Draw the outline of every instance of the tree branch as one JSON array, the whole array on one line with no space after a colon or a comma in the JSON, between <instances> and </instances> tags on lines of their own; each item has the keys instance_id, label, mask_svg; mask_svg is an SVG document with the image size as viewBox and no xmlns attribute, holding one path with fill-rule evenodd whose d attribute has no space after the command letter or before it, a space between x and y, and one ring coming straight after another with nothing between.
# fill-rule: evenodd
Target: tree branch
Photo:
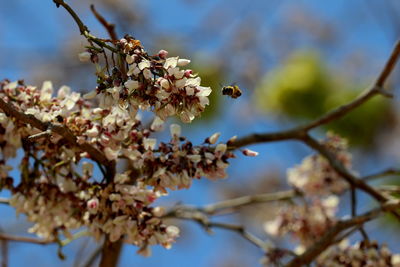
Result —
<instances>
[{"instance_id":1,"label":"tree branch","mask_svg":"<svg viewBox=\"0 0 400 267\"><path fill-rule=\"evenodd\" d=\"M304 253L293 259L285 267L291 267L304 266L311 263L318 255L326 249L336 240L335 237L340 233L345 230L358 225L361 225L379 216L383 212L394 211L400 208L400 201L396 200L396 201L387 202L378 208L372 210L363 214L352 218L347 220L343 220L338 222L328 231L315 243L304 252Z\"/></svg>"},{"instance_id":2,"label":"tree branch","mask_svg":"<svg viewBox=\"0 0 400 267\"><path fill-rule=\"evenodd\" d=\"M268 248L268 244L259 238L247 231L246 231L244 227L240 225L236 225L216 222L211 222L209 219L208 214L197 209L184 209L177 207L176 209L172 210L165 215L164 218L173 218L193 221L198 223L201 226L208 232L210 233L210 228L220 228L238 233L240 235L247 240L256 246L264 251Z\"/></svg>"},{"instance_id":3,"label":"tree branch","mask_svg":"<svg viewBox=\"0 0 400 267\"><path fill-rule=\"evenodd\" d=\"M373 174L365 176L362 179L365 181L369 182L369 181L384 177L386 177L396 175L400 175L400 170L398 169L391 168L386 170L385 170L378 173Z\"/></svg>"},{"instance_id":4,"label":"tree branch","mask_svg":"<svg viewBox=\"0 0 400 267\"><path fill-rule=\"evenodd\" d=\"M338 119L342 117L351 111L360 106L376 95L391 96L388 92L383 89L384 84L390 74L394 68L400 55L400 41L398 41L394 47L389 58L374 85L360 94L356 99L327 113L321 117L302 126L295 127L285 131L270 133L256 134L252 134L238 139L230 145L230 150L252 144L276 141L290 140L292 139L301 138L310 130L317 127Z\"/></svg>"},{"instance_id":5,"label":"tree branch","mask_svg":"<svg viewBox=\"0 0 400 267\"><path fill-rule=\"evenodd\" d=\"M101 39L96 37L89 32L88 28L82 21L72 8L63 0L53 0L57 7L62 6L72 17L76 23L78 27L80 32L89 42L92 41L98 45L103 48L106 48L111 51L115 53L119 53L119 51L113 47L107 44Z\"/></svg>"},{"instance_id":6,"label":"tree branch","mask_svg":"<svg viewBox=\"0 0 400 267\"><path fill-rule=\"evenodd\" d=\"M93 160L101 164L106 167L107 171L107 176L110 180L114 177L115 173L115 169L116 161L109 161L101 151L87 143L78 144L76 136L66 127L61 125L49 123L50 122L45 123L41 121L32 115L21 112L14 108L12 104L6 102L2 99L0 99L0 109L2 109L7 116L13 117L19 121L32 126L44 132L48 130L61 136L72 145L79 148L88 153Z\"/></svg>"},{"instance_id":7,"label":"tree branch","mask_svg":"<svg viewBox=\"0 0 400 267\"><path fill-rule=\"evenodd\" d=\"M259 203L271 202L276 201L282 201L291 199L299 195L300 193L293 190L289 190L285 191L277 192L244 196L223 201L208 205L197 209L209 215L212 215L224 209L232 209L247 205Z\"/></svg>"},{"instance_id":8,"label":"tree branch","mask_svg":"<svg viewBox=\"0 0 400 267\"><path fill-rule=\"evenodd\" d=\"M335 169L337 173L341 176L351 185L367 193L380 202L385 202L387 199L383 196L376 190L365 182L363 180L359 179L347 170L340 161L337 160L336 156L323 145L308 135L301 139L303 142L327 159L331 166Z\"/></svg>"},{"instance_id":9,"label":"tree branch","mask_svg":"<svg viewBox=\"0 0 400 267\"><path fill-rule=\"evenodd\" d=\"M100 13L99 14L95 8L94 4L91 4L90 7L92 12L96 18L104 27L107 31L111 39L111 40L115 41L119 39L118 38L115 31L115 24L109 23Z\"/></svg>"},{"instance_id":10,"label":"tree branch","mask_svg":"<svg viewBox=\"0 0 400 267\"><path fill-rule=\"evenodd\" d=\"M36 244L42 245L46 245L50 244L55 243L55 241L51 241L34 238L19 236L15 236L3 233L0 232L0 240L5 240L17 242L22 242Z\"/></svg>"},{"instance_id":11,"label":"tree branch","mask_svg":"<svg viewBox=\"0 0 400 267\"><path fill-rule=\"evenodd\" d=\"M379 202L383 203L389 200L377 190L373 187L366 183L364 180L360 179L347 170L339 160L337 160L336 156L324 146L314 139L308 135L307 135L301 140L306 144L315 150L327 159L330 164L340 176L342 176L350 185L355 187L365 192L370 195ZM400 214L395 211L390 212L398 219L400 220Z\"/></svg>"}]
</instances>

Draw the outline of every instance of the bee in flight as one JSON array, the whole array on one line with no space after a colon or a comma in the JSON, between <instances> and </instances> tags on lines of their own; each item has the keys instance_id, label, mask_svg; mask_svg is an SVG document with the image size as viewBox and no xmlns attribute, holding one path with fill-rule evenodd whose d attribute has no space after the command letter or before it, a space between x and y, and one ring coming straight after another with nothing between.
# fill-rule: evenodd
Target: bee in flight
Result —
<instances>
[{"instance_id":1,"label":"bee in flight","mask_svg":"<svg viewBox=\"0 0 400 267\"><path fill-rule=\"evenodd\" d=\"M224 86L222 89L222 93L223 95L227 95L235 99L241 96L242 94L242 92L238 85L233 84L233 85Z\"/></svg>"}]
</instances>

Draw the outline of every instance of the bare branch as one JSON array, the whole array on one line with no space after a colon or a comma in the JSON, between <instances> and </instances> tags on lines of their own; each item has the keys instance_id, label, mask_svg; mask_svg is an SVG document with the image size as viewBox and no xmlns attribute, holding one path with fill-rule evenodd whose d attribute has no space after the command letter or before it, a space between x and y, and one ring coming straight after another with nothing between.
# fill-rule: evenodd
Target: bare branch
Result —
<instances>
[{"instance_id":1,"label":"bare branch","mask_svg":"<svg viewBox=\"0 0 400 267\"><path fill-rule=\"evenodd\" d=\"M17 242L31 243L33 244L46 245L51 244L56 242L57 241L45 240L34 238L20 236L16 236L10 235L4 233L0 233L0 240L5 240Z\"/></svg>"},{"instance_id":2,"label":"bare branch","mask_svg":"<svg viewBox=\"0 0 400 267\"><path fill-rule=\"evenodd\" d=\"M369 181L374 180L380 178L397 175L400 175L400 171L399 169L395 169L391 168L386 170L385 170L378 173L366 176L365 175L362 179L365 181Z\"/></svg>"},{"instance_id":3,"label":"bare branch","mask_svg":"<svg viewBox=\"0 0 400 267\"><path fill-rule=\"evenodd\" d=\"M260 143L273 142L290 140L294 140L299 137L301 128L296 128L286 131L260 134L256 133L240 138L235 141L231 144L229 146L230 149L233 149L241 147L252 144Z\"/></svg>"},{"instance_id":4,"label":"bare branch","mask_svg":"<svg viewBox=\"0 0 400 267\"><path fill-rule=\"evenodd\" d=\"M338 119L349 113L351 111L360 106L376 95L381 95L391 97L390 93L383 89L383 85L392 71L396 64L400 55L400 41L398 41L395 46L388 60L374 85L369 89L367 89L363 92L355 99L349 103L332 110L321 117L305 125L296 127L285 131L272 133L254 134L237 139L230 147L232 149L241 147L252 144L276 141L291 140L298 138L302 138L308 131L312 129Z\"/></svg>"},{"instance_id":5,"label":"bare branch","mask_svg":"<svg viewBox=\"0 0 400 267\"><path fill-rule=\"evenodd\" d=\"M393 70L397 62L400 55L400 41L398 41L395 45L392 52L390 57L381 73L380 74L376 82L375 83L375 87L382 88L387 79Z\"/></svg>"},{"instance_id":6,"label":"bare branch","mask_svg":"<svg viewBox=\"0 0 400 267\"><path fill-rule=\"evenodd\" d=\"M163 217L168 218L173 218L193 221L196 222L204 228L209 233L211 228L220 228L238 233L244 238L256 246L264 251L268 248L268 244L259 238L247 231L246 231L244 227L240 225L236 225L216 222L211 222L208 217L208 215L200 210L196 209L186 209L177 207L177 208L167 213L168 214Z\"/></svg>"},{"instance_id":7,"label":"bare branch","mask_svg":"<svg viewBox=\"0 0 400 267\"><path fill-rule=\"evenodd\" d=\"M107 44L101 39L94 36L89 32L88 28L82 21L72 8L63 0L53 0L57 7L61 6L67 10L67 11L72 17L78 26L80 32L89 42L92 41L101 47L106 48L111 51L117 53L118 53L118 50L111 46Z\"/></svg>"},{"instance_id":8,"label":"bare branch","mask_svg":"<svg viewBox=\"0 0 400 267\"><path fill-rule=\"evenodd\" d=\"M5 198L0 198L0 204L3 204L8 205L9 203L9 199Z\"/></svg>"},{"instance_id":9,"label":"bare branch","mask_svg":"<svg viewBox=\"0 0 400 267\"><path fill-rule=\"evenodd\" d=\"M270 193L259 194L244 196L240 197L223 201L217 203L211 204L198 209L205 213L212 215L224 209L232 209L247 205L259 203L271 202L276 201L282 201L291 199L300 194L294 190L285 191Z\"/></svg>"},{"instance_id":10,"label":"bare branch","mask_svg":"<svg viewBox=\"0 0 400 267\"><path fill-rule=\"evenodd\" d=\"M99 14L95 8L94 4L91 4L90 7L92 12L96 18L104 27L107 31L111 39L115 41L116 40L118 40L118 38L115 31L115 24L109 23L100 13Z\"/></svg>"}]
</instances>

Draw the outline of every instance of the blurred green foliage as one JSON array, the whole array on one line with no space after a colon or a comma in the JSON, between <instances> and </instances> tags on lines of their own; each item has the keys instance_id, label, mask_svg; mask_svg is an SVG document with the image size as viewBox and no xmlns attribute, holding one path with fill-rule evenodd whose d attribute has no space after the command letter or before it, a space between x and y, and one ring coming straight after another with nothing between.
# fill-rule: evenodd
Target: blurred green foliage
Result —
<instances>
[{"instance_id":1,"label":"blurred green foliage","mask_svg":"<svg viewBox=\"0 0 400 267\"><path fill-rule=\"evenodd\" d=\"M256 89L254 96L254 100L258 108L266 113L301 121L314 119L334 108L349 102L357 96L365 87L355 84L342 75L337 73L329 74L318 54L307 51L299 51L290 55L284 63L266 74ZM376 97L339 120L333 122L325 126L325 130L331 130L349 139L351 144L367 147L371 145L387 119L385 119L391 112L391 107L388 101L380 97Z\"/></svg>"},{"instance_id":2,"label":"blurred green foliage","mask_svg":"<svg viewBox=\"0 0 400 267\"><path fill-rule=\"evenodd\" d=\"M215 119L220 112L221 102L221 96L220 89L221 91L221 86L224 76L223 70L216 64L212 64L203 62L198 59L193 61L198 63L194 64L191 64L191 68L197 73L198 73L201 78L201 86L211 87L212 91L209 97L210 105L206 106L205 110L201 115L201 120L195 120L191 123L202 122L206 122L210 120Z\"/></svg>"}]
</instances>

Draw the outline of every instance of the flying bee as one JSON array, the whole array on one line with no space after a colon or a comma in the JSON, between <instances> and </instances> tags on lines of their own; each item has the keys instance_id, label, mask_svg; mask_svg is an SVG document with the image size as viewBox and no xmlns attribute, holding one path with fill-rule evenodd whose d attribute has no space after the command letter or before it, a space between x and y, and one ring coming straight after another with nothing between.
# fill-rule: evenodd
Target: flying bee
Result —
<instances>
[{"instance_id":1,"label":"flying bee","mask_svg":"<svg viewBox=\"0 0 400 267\"><path fill-rule=\"evenodd\" d=\"M223 95L227 95L235 99L241 96L242 94L242 92L238 85L233 84L233 85L224 86L222 89L222 93Z\"/></svg>"}]
</instances>

